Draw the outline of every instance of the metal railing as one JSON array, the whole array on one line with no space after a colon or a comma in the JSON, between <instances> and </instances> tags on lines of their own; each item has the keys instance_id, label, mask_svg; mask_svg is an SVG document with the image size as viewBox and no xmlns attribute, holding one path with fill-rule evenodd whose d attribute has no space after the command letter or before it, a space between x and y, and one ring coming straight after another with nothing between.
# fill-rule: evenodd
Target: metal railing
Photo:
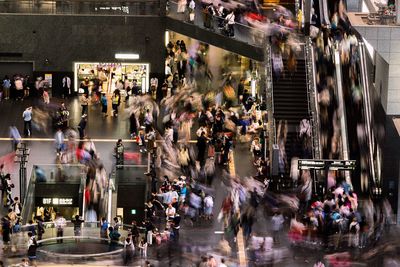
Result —
<instances>
[{"instance_id":1,"label":"metal railing","mask_svg":"<svg viewBox=\"0 0 400 267\"><path fill-rule=\"evenodd\" d=\"M212 31L221 35L226 35L224 28L219 27L225 18L217 16L213 16L206 14L202 8L201 3L197 3L194 13L195 14L193 23L189 21L189 13L187 9L184 13L177 13L178 7L177 2L169 1L169 5L168 9L167 16L177 20L183 21L188 23L192 23L196 26ZM235 22L233 26L235 35L233 39L255 46L260 47L264 47L265 41L269 36L266 32L262 30L239 22Z\"/></svg>"},{"instance_id":2,"label":"metal railing","mask_svg":"<svg viewBox=\"0 0 400 267\"><path fill-rule=\"evenodd\" d=\"M315 68L315 61L314 50L311 38L307 38L306 43L304 48L305 50L306 65L307 85L308 109L310 117L310 121L312 129L313 158L317 159L321 159L321 148L319 136L319 129L320 125L319 120L319 110L316 89Z\"/></svg>"},{"instance_id":3,"label":"metal railing","mask_svg":"<svg viewBox=\"0 0 400 267\"><path fill-rule=\"evenodd\" d=\"M0 13L13 13L36 14L49 14L72 15L101 15L146 16L158 16L166 12L161 9L161 0L134 0L116 1L94 0L18 0L20 1L12 0L6 0L4 1L0 1Z\"/></svg>"},{"instance_id":4,"label":"metal railing","mask_svg":"<svg viewBox=\"0 0 400 267\"><path fill-rule=\"evenodd\" d=\"M367 137L369 152L370 169L372 181L380 186L380 174L381 160L380 156L378 152L380 149L379 144L375 143L375 139L374 132L371 128L372 118L372 113L370 93L369 82L367 74L367 66L365 48L365 44L362 42L360 42L358 48L359 57L360 61L360 79L363 92L363 98L364 106L363 104L364 122L365 130ZM376 158L376 162L374 159L375 149L377 149Z\"/></svg>"},{"instance_id":5,"label":"metal railing","mask_svg":"<svg viewBox=\"0 0 400 267\"><path fill-rule=\"evenodd\" d=\"M265 58L264 62L265 66L266 91L266 98L268 117L268 124L269 146L269 158L272 160L273 146L276 142L276 128L274 116L274 109L273 84L272 61L272 57L271 44L268 42L266 42L265 47ZM271 166L272 169L272 163Z\"/></svg>"}]
</instances>

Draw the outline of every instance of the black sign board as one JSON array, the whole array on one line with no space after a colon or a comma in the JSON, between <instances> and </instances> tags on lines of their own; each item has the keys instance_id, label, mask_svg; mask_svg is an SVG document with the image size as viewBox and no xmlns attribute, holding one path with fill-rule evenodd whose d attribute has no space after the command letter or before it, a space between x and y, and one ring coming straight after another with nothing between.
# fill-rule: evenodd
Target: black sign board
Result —
<instances>
[{"instance_id":1,"label":"black sign board","mask_svg":"<svg viewBox=\"0 0 400 267\"><path fill-rule=\"evenodd\" d=\"M315 170L327 170L325 169L332 170L354 170L356 166L356 161L354 160L329 160L307 159L299 159L298 162L298 169L303 170L308 170L306 169Z\"/></svg>"}]
</instances>

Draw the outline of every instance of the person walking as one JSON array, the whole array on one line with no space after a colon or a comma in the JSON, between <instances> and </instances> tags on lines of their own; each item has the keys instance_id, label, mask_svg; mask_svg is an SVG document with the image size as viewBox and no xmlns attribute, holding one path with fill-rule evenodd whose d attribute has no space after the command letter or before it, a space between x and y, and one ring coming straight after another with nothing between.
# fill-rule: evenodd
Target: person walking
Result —
<instances>
[{"instance_id":1,"label":"person walking","mask_svg":"<svg viewBox=\"0 0 400 267\"><path fill-rule=\"evenodd\" d=\"M128 234L128 237L125 239L124 244L124 265L127 266L131 264L134 256L134 251L135 249L131 234Z\"/></svg>"},{"instance_id":2,"label":"person walking","mask_svg":"<svg viewBox=\"0 0 400 267\"><path fill-rule=\"evenodd\" d=\"M82 116L88 113L88 107L89 101L88 96L85 92L81 97L80 101L82 109L82 113L81 114Z\"/></svg>"},{"instance_id":3,"label":"person walking","mask_svg":"<svg viewBox=\"0 0 400 267\"><path fill-rule=\"evenodd\" d=\"M32 133L32 107L27 107L29 108L26 108L22 115L24 122L24 135L30 137Z\"/></svg>"},{"instance_id":4,"label":"person walking","mask_svg":"<svg viewBox=\"0 0 400 267\"><path fill-rule=\"evenodd\" d=\"M37 266L36 262L37 256L36 257L36 252L38 245L35 236L31 233L33 232L28 232L28 239L29 237L28 244L28 250L27 254L29 261L29 266Z\"/></svg>"},{"instance_id":5,"label":"person walking","mask_svg":"<svg viewBox=\"0 0 400 267\"><path fill-rule=\"evenodd\" d=\"M114 251L115 250L117 245L119 241L120 236L121 236L119 232L117 227L114 227L114 228L110 226L108 229L109 231L109 239L110 237L109 249L110 251Z\"/></svg>"},{"instance_id":6,"label":"person walking","mask_svg":"<svg viewBox=\"0 0 400 267\"><path fill-rule=\"evenodd\" d=\"M140 251L140 256L144 258L147 258L147 249L148 245L145 239L146 238L142 238L140 241L138 246Z\"/></svg>"},{"instance_id":7,"label":"person walking","mask_svg":"<svg viewBox=\"0 0 400 267\"><path fill-rule=\"evenodd\" d=\"M7 100L10 98L10 94L11 82L8 76L6 75L3 80L2 86L3 88L3 97L6 101Z\"/></svg>"},{"instance_id":8,"label":"person walking","mask_svg":"<svg viewBox=\"0 0 400 267\"><path fill-rule=\"evenodd\" d=\"M83 140L85 136L85 130L87 123L87 115L85 114L83 114L81 118L81 120L79 124L78 123L78 128L80 140Z\"/></svg>"},{"instance_id":9,"label":"person walking","mask_svg":"<svg viewBox=\"0 0 400 267\"><path fill-rule=\"evenodd\" d=\"M351 247L358 248L359 244L359 238L360 226L358 222L356 217L353 217L353 219L349 227L349 233L348 246Z\"/></svg>"},{"instance_id":10,"label":"person walking","mask_svg":"<svg viewBox=\"0 0 400 267\"><path fill-rule=\"evenodd\" d=\"M72 221L74 226L74 236L79 237L77 236L81 236L82 224L84 221L83 219L82 221L79 215L75 215L75 220ZM79 242L79 239L76 239L76 242Z\"/></svg>"},{"instance_id":11,"label":"person walking","mask_svg":"<svg viewBox=\"0 0 400 267\"><path fill-rule=\"evenodd\" d=\"M105 93L102 93L101 99L102 111L103 117L107 117L108 115L107 116L108 102L107 97Z\"/></svg>"},{"instance_id":12,"label":"person walking","mask_svg":"<svg viewBox=\"0 0 400 267\"><path fill-rule=\"evenodd\" d=\"M119 90L115 90L112 97L112 102L113 116L117 117L118 115L118 110L121 100L120 101L121 96L120 95Z\"/></svg>"},{"instance_id":13,"label":"person walking","mask_svg":"<svg viewBox=\"0 0 400 267\"><path fill-rule=\"evenodd\" d=\"M108 238L108 234L107 232L109 225L109 224L106 219L105 217L102 217L100 224L100 237L106 239Z\"/></svg>"},{"instance_id":14,"label":"person walking","mask_svg":"<svg viewBox=\"0 0 400 267\"><path fill-rule=\"evenodd\" d=\"M282 214L275 212L271 220L272 226L273 235L273 239L275 243L280 243L280 231L282 230L284 221Z\"/></svg>"},{"instance_id":15,"label":"person walking","mask_svg":"<svg viewBox=\"0 0 400 267\"><path fill-rule=\"evenodd\" d=\"M200 163L201 166L203 166L205 162L205 156L207 145L207 137L205 136L205 132L202 132L200 136L201 137L198 137L196 145L198 150L198 154L197 159Z\"/></svg>"},{"instance_id":16,"label":"person walking","mask_svg":"<svg viewBox=\"0 0 400 267\"><path fill-rule=\"evenodd\" d=\"M227 23L227 35L230 37L234 37L234 31L235 17L234 10L233 10L226 16L225 21L226 25Z\"/></svg>"},{"instance_id":17,"label":"person walking","mask_svg":"<svg viewBox=\"0 0 400 267\"><path fill-rule=\"evenodd\" d=\"M59 213L57 213L57 217L55 221L54 222L55 227L57 230L57 238L59 237L63 237L64 229L64 228L66 225L66 219ZM63 239L57 239L57 243L63 243Z\"/></svg>"}]
</instances>

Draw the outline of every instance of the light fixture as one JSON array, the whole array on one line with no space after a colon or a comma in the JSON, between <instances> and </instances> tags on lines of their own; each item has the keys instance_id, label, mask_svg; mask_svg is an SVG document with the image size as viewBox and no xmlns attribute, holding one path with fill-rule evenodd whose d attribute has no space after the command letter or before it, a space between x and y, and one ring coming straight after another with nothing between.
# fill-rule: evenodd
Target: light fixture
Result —
<instances>
[{"instance_id":1,"label":"light fixture","mask_svg":"<svg viewBox=\"0 0 400 267\"><path fill-rule=\"evenodd\" d=\"M118 59L139 59L139 54L127 53L128 54L121 53L117 53L116 55L115 53L115 58Z\"/></svg>"}]
</instances>

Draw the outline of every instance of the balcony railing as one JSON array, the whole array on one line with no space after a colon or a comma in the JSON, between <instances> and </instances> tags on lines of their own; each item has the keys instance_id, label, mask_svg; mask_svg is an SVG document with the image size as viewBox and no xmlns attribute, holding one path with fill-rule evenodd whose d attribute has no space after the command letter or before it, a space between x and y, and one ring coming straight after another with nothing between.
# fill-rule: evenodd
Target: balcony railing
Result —
<instances>
[{"instance_id":1,"label":"balcony railing","mask_svg":"<svg viewBox=\"0 0 400 267\"><path fill-rule=\"evenodd\" d=\"M5 0L0 2L0 13L14 13L37 14L44 14L83 15L97 15L140 16L159 16L161 11L161 0L135 0L115 1L93 0L26 0L14 1L16 0Z\"/></svg>"}]
</instances>

